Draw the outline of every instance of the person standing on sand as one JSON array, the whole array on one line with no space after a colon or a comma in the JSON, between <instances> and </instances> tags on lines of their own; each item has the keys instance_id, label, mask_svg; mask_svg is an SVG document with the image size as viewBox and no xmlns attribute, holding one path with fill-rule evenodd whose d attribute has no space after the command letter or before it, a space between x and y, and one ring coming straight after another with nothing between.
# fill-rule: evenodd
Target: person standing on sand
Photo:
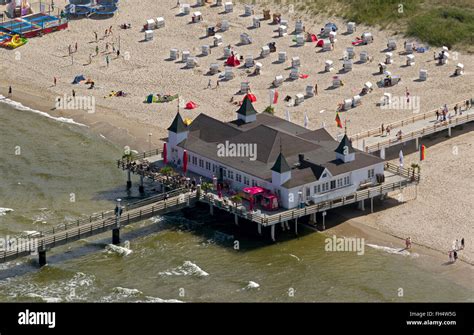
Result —
<instances>
[{"instance_id":1,"label":"person standing on sand","mask_svg":"<svg viewBox=\"0 0 474 335\"><path fill-rule=\"evenodd\" d=\"M72 97L75 98L76 93L74 89L72 91Z\"/></svg>"},{"instance_id":2,"label":"person standing on sand","mask_svg":"<svg viewBox=\"0 0 474 335\"><path fill-rule=\"evenodd\" d=\"M53 82L54 82L54 86L58 85L57 84L57 79L58 78L54 77Z\"/></svg>"},{"instance_id":3,"label":"person standing on sand","mask_svg":"<svg viewBox=\"0 0 474 335\"><path fill-rule=\"evenodd\" d=\"M438 121L439 117L439 112L437 109L435 113L436 117L436 121Z\"/></svg>"},{"instance_id":4,"label":"person standing on sand","mask_svg":"<svg viewBox=\"0 0 474 335\"><path fill-rule=\"evenodd\" d=\"M456 250L454 250L453 253L454 262L456 262L457 258L458 260L458 255Z\"/></svg>"},{"instance_id":5,"label":"person standing on sand","mask_svg":"<svg viewBox=\"0 0 474 335\"><path fill-rule=\"evenodd\" d=\"M107 67L109 67L109 57L107 54L106 59Z\"/></svg>"},{"instance_id":6,"label":"person standing on sand","mask_svg":"<svg viewBox=\"0 0 474 335\"><path fill-rule=\"evenodd\" d=\"M95 50L96 52L96 57L99 53L99 48L97 45Z\"/></svg>"},{"instance_id":7,"label":"person standing on sand","mask_svg":"<svg viewBox=\"0 0 474 335\"><path fill-rule=\"evenodd\" d=\"M318 86L316 82L314 89L315 87L315 95L318 95Z\"/></svg>"},{"instance_id":8,"label":"person standing on sand","mask_svg":"<svg viewBox=\"0 0 474 335\"><path fill-rule=\"evenodd\" d=\"M410 94L407 87L406 88L406 93L407 103L411 102L410 101Z\"/></svg>"},{"instance_id":9,"label":"person standing on sand","mask_svg":"<svg viewBox=\"0 0 474 335\"><path fill-rule=\"evenodd\" d=\"M95 38L95 42L98 42L98 35L96 31L94 31Z\"/></svg>"},{"instance_id":10,"label":"person standing on sand","mask_svg":"<svg viewBox=\"0 0 474 335\"><path fill-rule=\"evenodd\" d=\"M384 136L384 132L385 130L383 122L381 125L381 130L382 136Z\"/></svg>"},{"instance_id":11,"label":"person standing on sand","mask_svg":"<svg viewBox=\"0 0 474 335\"><path fill-rule=\"evenodd\" d=\"M117 53L115 54L117 54L117 58L121 57L120 56L120 50L117 49Z\"/></svg>"},{"instance_id":12,"label":"person standing on sand","mask_svg":"<svg viewBox=\"0 0 474 335\"><path fill-rule=\"evenodd\" d=\"M12 95L12 88L13 87L9 86L8 95L8 97L11 97Z\"/></svg>"},{"instance_id":13,"label":"person standing on sand","mask_svg":"<svg viewBox=\"0 0 474 335\"><path fill-rule=\"evenodd\" d=\"M218 88L220 84L219 85L219 80L217 80L216 86L216 90Z\"/></svg>"},{"instance_id":14,"label":"person standing on sand","mask_svg":"<svg viewBox=\"0 0 474 335\"><path fill-rule=\"evenodd\" d=\"M209 79L207 87L207 89L210 89L211 87L211 79Z\"/></svg>"}]
</instances>

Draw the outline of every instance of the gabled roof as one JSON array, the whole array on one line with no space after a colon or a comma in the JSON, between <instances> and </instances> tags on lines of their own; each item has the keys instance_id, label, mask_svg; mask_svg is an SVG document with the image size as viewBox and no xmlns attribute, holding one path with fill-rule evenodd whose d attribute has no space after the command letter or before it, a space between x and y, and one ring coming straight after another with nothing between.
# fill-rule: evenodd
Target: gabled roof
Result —
<instances>
[{"instance_id":1,"label":"gabled roof","mask_svg":"<svg viewBox=\"0 0 474 335\"><path fill-rule=\"evenodd\" d=\"M271 170L276 172L278 173L282 173L286 172L291 171L291 169L288 163L282 153L280 153Z\"/></svg>"},{"instance_id":2,"label":"gabled roof","mask_svg":"<svg viewBox=\"0 0 474 335\"><path fill-rule=\"evenodd\" d=\"M237 112L239 114L247 116L257 114L257 112L254 108L253 105L248 96L245 96L244 100L243 100L242 104Z\"/></svg>"},{"instance_id":3,"label":"gabled roof","mask_svg":"<svg viewBox=\"0 0 474 335\"><path fill-rule=\"evenodd\" d=\"M184 132L188 130L179 112L178 112L169 128L167 130L175 133L179 133Z\"/></svg>"},{"instance_id":4,"label":"gabled roof","mask_svg":"<svg viewBox=\"0 0 474 335\"><path fill-rule=\"evenodd\" d=\"M350 140L347 135L346 133L336 149L335 152L344 155L356 152L355 151ZM345 148L347 148L347 152L345 152Z\"/></svg>"}]
</instances>

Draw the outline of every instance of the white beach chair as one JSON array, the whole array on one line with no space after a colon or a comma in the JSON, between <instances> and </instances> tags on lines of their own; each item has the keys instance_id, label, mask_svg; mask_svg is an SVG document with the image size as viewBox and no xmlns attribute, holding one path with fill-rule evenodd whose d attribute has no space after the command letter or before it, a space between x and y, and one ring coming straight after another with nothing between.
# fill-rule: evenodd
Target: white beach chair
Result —
<instances>
[{"instance_id":1,"label":"white beach chair","mask_svg":"<svg viewBox=\"0 0 474 335\"><path fill-rule=\"evenodd\" d=\"M360 62L363 62L364 63L368 61L368 52L366 51L362 51L360 54Z\"/></svg>"},{"instance_id":2,"label":"white beach chair","mask_svg":"<svg viewBox=\"0 0 474 335\"><path fill-rule=\"evenodd\" d=\"M252 42L252 40L250 36L246 33L242 33L240 36L240 43L245 45L253 43Z\"/></svg>"},{"instance_id":3,"label":"white beach chair","mask_svg":"<svg viewBox=\"0 0 474 335\"><path fill-rule=\"evenodd\" d=\"M456 76L461 75L465 74L464 73L464 65L462 63L458 63L456 67L455 74Z\"/></svg>"},{"instance_id":4,"label":"white beach chair","mask_svg":"<svg viewBox=\"0 0 474 335\"><path fill-rule=\"evenodd\" d=\"M213 44L215 48L216 47L222 44L223 43L222 36L220 35L215 35L213 40Z\"/></svg>"},{"instance_id":5,"label":"white beach chair","mask_svg":"<svg viewBox=\"0 0 474 335\"><path fill-rule=\"evenodd\" d=\"M392 51L397 49L397 47L396 40L394 39L389 39L387 44L387 48Z\"/></svg>"},{"instance_id":6,"label":"white beach chair","mask_svg":"<svg viewBox=\"0 0 474 335\"><path fill-rule=\"evenodd\" d=\"M283 82L283 76L281 75L277 75L274 80L273 83L274 86L277 87L281 86Z\"/></svg>"},{"instance_id":7,"label":"white beach chair","mask_svg":"<svg viewBox=\"0 0 474 335\"><path fill-rule=\"evenodd\" d=\"M415 56L412 54L408 54L410 55L407 55L406 65L408 66L412 66L415 65Z\"/></svg>"},{"instance_id":8,"label":"white beach chair","mask_svg":"<svg viewBox=\"0 0 474 335\"><path fill-rule=\"evenodd\" d=\"M305 39L304 35L300 34L298 35L296 35L296 42L297 46L304 46L305 44Z\"/></svg>"},{"instance_id":9,"label":"white beach chair","mask_svg":"<svg viewBox=\"0 0 474 335\"><path fill-rule=\"evenodd\" d=\"M312 85L307 85L306 88L306 96L309 97L313 97L315 92L314 90L314 86Z\"/></svg>"},{"instance_id":10,"label":"white beach chair","mask_svg":"<svg viewBox=\"0 0 474 335\"><path fill-rule=\"evenodd\" d=\"M246 4L245 6L244 4L244 14L245 16L249 16L253 15L254 11L254 9L252 5L250 5Z\"/></svg>"},{"instance_id":11,"label":"white beach chair","mask_svg":"<svg viewBox=\"0 0 474 335\"><path fill-rule=\"evenodd\" d=\"M356 26L355 22L348 22L347 25L347 33L351 34L355 32L356 30Z\"/></svg>"},{"instance_id":12,"label":"white beach chair","mask_svg":"<svg viewBox=\"0 0 474 335\"><path fill-rule=\"evenodd\" d=\"M165 21L163 17L157 17L156 20L156 28L160 28L165 27Z\"/></svg>"},{"instance_id":13,"label":"white beach chair","mask_svg":"<svg viewBox=\"0 0 474 335\"><path fill-rule=\"evenodd\" d=\"M149 30L155 29L156 25L155 21L153 19L149 19L145 22L147 22L146 26L148 31Z\"/></svg>"},{"instance_id":14,"label":"white beach chair","mask_svg":"<svg viewBox=\"0 0 474 335\"><path fill-rule=\"evenodd\" d=\"M304 24L302 20L297 20L295 24L295 33L298 34L302 34L300 33L304 32Z\"/></svg>"},{"instance_id":15,"label":"white beach chair","mask_svg":"<svg viewBox=\"0 0 474 335\"><path fill-rule=\"evenodd\" d=\"M385 53L385 58L386 56L385 63L386 64L392 64L393 62L393 54L392 52L389 52Z\"/></svg>"},{"instance_id":16,"label":"white beach chair","mask_svg":"<svg viewBox=\"0 0 474 335\"><path fill-rule=\"evenodd\" d=\"M249 68L254 66L255 64L254 59L252 55L248 55L247 57L246 55L245 62L245 67Z\"/></svg>"},{"instance_id":17,"label":"white beach chair","mask_svg":"<svg viewBox=\"0 0 474 335\"><path fill-rule=\"evenodd\" d=\"M204 56L208 56L210 52L210 46L208 45L204 45L201 47L202 55Z\"/></svg>"},{"instance_id":18,"label":"white beach chair","mask_svg":"<svg viewBox=\"0 0 474 335\"><path fill-rule=\"evenodd\" d=\"M231 2L225 2L224 5L224 10L226 13L230 13L233 12L233 3Z\"/></svg>"},{"instance_id":19,"label":"white beach chair","mask_svg":"<svg viewBox=\"0 0 474 335\"><path fill-rule=\"evenodd\" d=\"M224 77L226 80L230 80L233 79L235 75L234 75L232 67L225 67Z\"/></svg>"},{"instance_id":20,"label":"white beach chair","mask_svg":"<svg viewBox=\"0 0 474 335\"><path fill-rule=\"evenodd\" d=\"M288 32L287 26L283 25L280 25L279 28L279 36L282 37L287 36Z\"/></svg>"},{"instance_id":21,"label":"white beach chair","mask_svg":"<svg viewBox=\"0 0 474 335\"><path fill-rule=\"evenodd\" d=\"M255 65L255 73L256 75L260 75L261 73L261 71L263 67L262 63L258 62L256 62Z\"/></svg>"},{"instance_id":22,"label":"white beach chair","mask_svg":"<svg viewBox=\"0 0 474 335\"><path fill-rule=\"evenodd\" d=\"M224 56L226 58L230 57L232 54L232 49L227 47L226 46L223 50Z\"/></svg>"},{"instance_id":23,"label":"white beach chair","mask_svg":"<svg viewBox=\"0 0 474 335\"><path fill-rule=\"evenodd\" d=\"M281 52L278 52L278 62L283 63L287 61L287 52L283 51L279 51Z\"/></svg>"},{"instance_id":24,"label":"white beach chair","mask_svg":"<svg viewBox=\"0 0 474 335\"><path fill-rule=\"evenodd\" d=\"M299 67L301 66L300 57L295 56L297 57L292 57L291 62L291 66L294 68Z\"/></svg>"},{"instance_id":25,"label":"white beach chair","mask_svg":"<svg viewBox=\"0 0 474 335\"><path fill-rule=\"evenodd\" d=\"M190 14L191 8L189 4L181 4L180 9L180 13L184 15L186 15Z\"/></svg>"},{"instance_id":26,"label":"white beach chair","mask_svg":"<svg viewBox=\"0 0 474 335\"><path fill-rule=\"evenodd\" d=\"M352 99L345 99L343 105L343 110L349 110L352 106Z\"/></svg>"},{"instance_id":27,"label":"white beach chair","mask_svg":"<svg viewBox=\"0 0 474 335\"><path fill-rule=\"evenodd\" d=\"M369 32L364 32L362 35L362 39L364 43L365 44L369 44L373 42L373 37L371 33Z\"/></svg>"},{"instance_id":28,"label":"white beach chair","mask_svg":"<svg viewBox=\"0 0 474 335\"><path fill-rule=\"evenodd\" d=\"M146 30L145 33L145 41L149 41L153 39L154 35L154 31L152 30Z\"/></svg>"},{"instance_id":29,"label":"white beach chair","mask_svg":"<svg viewBox=\"0 0 474 335\"><path fill-rule=\"evenodd\" d=\"M294 67L290 70L290 74L289 77L291 80L295 80L299 79L299 67Z\"/></svg>"},{"instance_id":30,"label":"white beach chair","mask_svg":"<svg viewBox=\"0 0 474 335\"><path fill-rule=\"evenodd\" d=\"M346 50L347 56L349 59L353 59L355 55L354 48L355 47L347 47Z\"/></svg>"},{"instance_id":31,"label":"white beach chair","mask_svg":"<svg viewBox=\"0 0 474 335\"><path fill-rule=\"evenodd\" d=\"M355 95L352 99L352 107L355 107L360 105L361 103L361 99L360 95Z\"/></svg>"},{"instance_id":32,"label":"white beach chair","mask_svg":"<svg viewBox=\"0 0 474 335\"><path fill-rule=\"evenodd\" d=\"M171 60L175 60L179 58L179 50L175 48L171 49L170 50L170 58Z\"/></svg>"},{"instance_id":33,"label":"white beach chair","mask_svg":"<svg viewBox=\"0 0 474 335\"><path fill-rule=\"evenodd\" d=\"M195 57L188 57L186 61L186 67L189 68L193 68L197 66L198 66L197 58Z\"/></svg>"},{"instance_id":34,"label":"white beach chair","mask_svg":"<svg viewBox=\"0 0 474 335\"><path fill-rule=\"evenodd\" d=\"M332 79L332 86L335 87L340 87L341 85L341 81L339 77L338 76L334 76Z\"/></svg>"},{"instance_id":35,"label":"white beach chair","mask_svg":"<svg viewBox=\"0 0 474 335\"><path fill-rule=\"evenodd\" d=\"M304 99L304 94L300 93L296 94L295 97L294 103L295 105L299 105L303 103L305 98Z\"/></svg>"},{"instance_id":36,"label":"white beach chair","mask_svg":"<svg viewBox=\"0 0 474 335\"><path fill-rule=\"evenodd\" d=\"M426 69L421 69L419 73L419 80L426 81L428 78L428 73Z\"/></svg>"},{"instance_id":37,"label":"white beach chair","mask_svg":"<svg viewBox=\"0 0 474 335\"><path fill-rule=\"evenodd\" d=\"M261 24L260 19L259 17L253 17L253 28L260 28Z\"/></svg>"},{"instance_id":38,"label":"white beach chair","mask_svg":"<svg viewBox=\"0 0 474 335\"><path fill-rule=\"evenodd\" d=\"M230 24L229 26L229 21L227 20L222 20L220 26L220 30L223 32L229 30Z\"/></svg>"},{"instance_id":39,"label":"white beach chair","mask_svg":"<svg viewBox=\"0 0 474 335\"><path fill-rule=\"evenodd\" d=\"M325 51L331 51L332 49L332 45L330 41L331 40L326 39L323 41L323 45L322 50Z\"/></svg>"},{"instance_id":40,"label":"white beach chair","mask_svg":"<svg viewBox=\"0 0 474 335\"><path fill-rule=\"evenodd\" d=\"M326 60L325 63L325 70L326 72L330 72L330 71L334 70L333 65L333 61L331 60Z\"/></svg>"},{"instance_id":41,"label":"white beach chair","mask_svg":"<svg viewBox=\"0 0 474 335\"><path fill-rule=\"evenodd\" d=\"M241 93L245 94L248 93L249 89L249 82L241 82L240 94Z\"/></svg>"},{"instance_id":42,"label":"white beach chair","mask_svg":"<svg viewBox=\"0 0 474 335\"><path fill-rule=\"evenodd\" d=\"M347 59L349 60L344 60L343 63L343 70L346 72L348 72L352 70L352 64L353 64L351 59Z\"/></svg>"},{"instance_id":43,"label":"white beach chair","mask_svg":"<svg viewBox=\"0 0 474 335\"><path fill-rule=\"evenodd\" d=\"M268 45L266 45L262 47L261 50L260 56L264 58L270 55L270 49Z\"/></svg>"},{"instance_id":44,"label":"white beach chair","mask_svg":"<svg viewBox=\"0 0 474 335\"><path fill-rule=\"evenodd\" d=\"M212 74L217 74L219 71L219 64L217 63L211 63L210 67L210 71L208 71Z\"/></svg>"},{"instance_id":45,"label":"white beach chair","mask_svg":"<svg viewBox=\"0 0 474 335\"><path fill-rule=\"evenodd\" d=\"M185 50L181 52L183 53L182 54L181 57L183 58L181 58L183 63L187 63L187 61L190 56L190 51L186 50Z\"/></svg>"},{"instance_id":46,"label":"white beach chair","mask_svg":"<svg viewBox=\"0 0 474 335\"><path fill-rule=\"evenodd\" d=\"M330 42L333 43L337 42L336 35L337 37L337 33L333 31L330 32L328 37Z\"/></svg>"}]
</instances>

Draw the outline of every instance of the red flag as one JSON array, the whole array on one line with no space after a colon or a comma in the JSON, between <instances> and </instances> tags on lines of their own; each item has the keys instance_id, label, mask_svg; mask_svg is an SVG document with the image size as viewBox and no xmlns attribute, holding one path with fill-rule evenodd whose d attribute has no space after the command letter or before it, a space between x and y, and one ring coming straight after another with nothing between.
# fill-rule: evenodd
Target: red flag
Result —
<instances>
[{"instance_id":1,"label":"red flag","mask_svg":"<svg viewBox=\"0 0 474 335\"><path fill-rule=\"evenodd\" d=\"M277 90L274 90L273 103L273 104L277 104L279 95Z\"/></svg>"},{"instance_id":2,"label":"red flag","mask_svg":"<svg viewBox=\"0 0 474 335\"><path fill-rule=\"evenodd\" d=\"M420 161L426 160L425 159L425 149L426 149L425 145L421 145L420 150Z\"/></svg>"},{"instance_id":3,"label":"red flag","mask_svg":"<svg viewBox=\"0 0 474 335\"><path fill-rule=\"evenodd\" d=\"M183 172L186 173L187 169L188 157L187 152L188 151L184 150L183 155Z\"/></svg>"},{"instance_id":4,"label":"red flag","mask_svg":"<svg viewBox=\"0 0 474 335\"><path fill-rule=\"evenodd\" d=\"M163 151L162 155L164 164L167 164L168 160L167 159L167 144L168 143L164 142L163 147Z\"/></svg>"},{"instance_id":5,"label":"red flag","mask_svg":"<svg viewBox=\"0 0 474 335\"><path fill-rule=\"evenodd\" d=\"M339 114L337 111L335 120L337 124L337 127L342 128L343 128L343 126L341 120L339 116Z\"/></svg>"}]
</instances>

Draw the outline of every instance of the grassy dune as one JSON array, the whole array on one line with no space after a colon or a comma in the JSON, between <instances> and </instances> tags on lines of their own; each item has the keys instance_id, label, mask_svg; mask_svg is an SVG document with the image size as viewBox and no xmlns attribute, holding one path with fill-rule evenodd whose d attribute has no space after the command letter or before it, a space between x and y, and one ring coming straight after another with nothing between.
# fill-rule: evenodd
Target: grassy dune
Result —
<instances>
[{"instance_id":1,"label":"grassy dune","mask_svg":"<svg viewBox=\"0 0 474 335\"><path fill-rule=\"evenodd\" d=\"M415 37L433 46L440 46L445 45L449 47L474 52L474 0L468 0L268 0L264 1L254 0L260 4L269 4L274 3L286 6L293 4L296 9L315 14L327 14L340 16L347 20L396 31L411 37ZM250 4L251 1L244 1Z\"/></svg>"}]
</instances>

